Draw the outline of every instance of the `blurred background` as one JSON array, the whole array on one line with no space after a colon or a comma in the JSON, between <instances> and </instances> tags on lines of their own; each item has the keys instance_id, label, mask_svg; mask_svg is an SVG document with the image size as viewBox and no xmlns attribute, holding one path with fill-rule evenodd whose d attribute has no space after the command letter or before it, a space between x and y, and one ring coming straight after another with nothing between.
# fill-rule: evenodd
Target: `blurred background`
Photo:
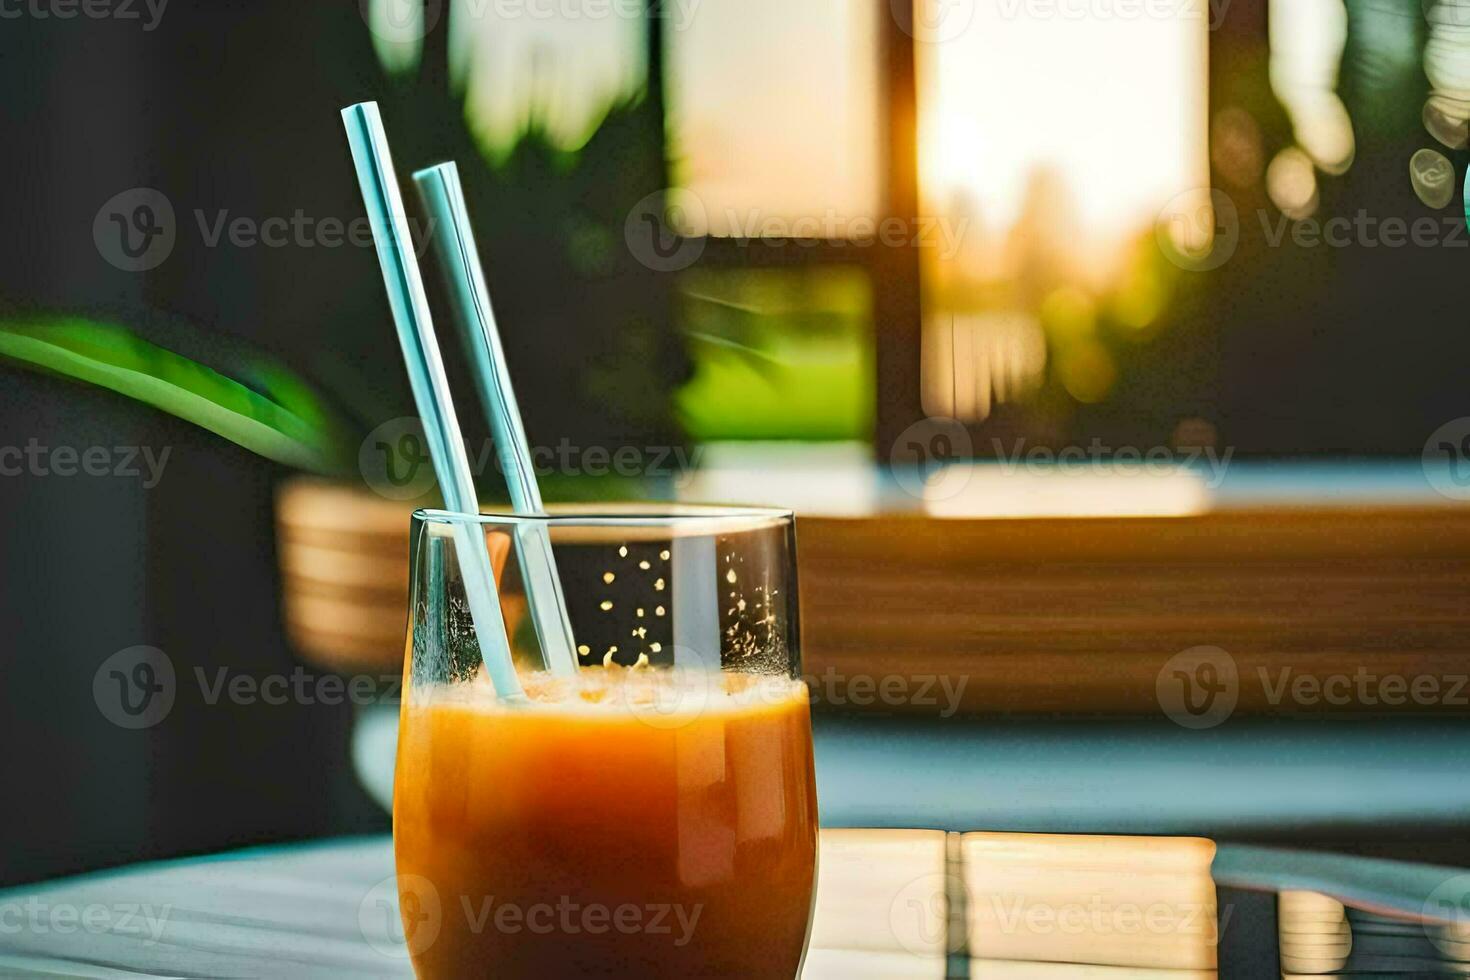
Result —
<instances>
[{"instance_id":1,"label":"blurred background","mask_svg":"<svg viewBox=\"0 0 1470 980\"><path fill-rule=\"evenodd\" d=\"M1031 766L1084 765L1065 722L1107 713L1108 731L1147 752L1173 752L1184 730L1160 715L1154 675L1181 648L1216 643L1248 666L1286 651L1300 664L1464 673L1470 437L1463 271L1470 245L1462 183L1470 153L1470 2L1410 0L386 0L103 3L31 0L0 8L0 472L5 786L0 884L228 845L387 829L388 818L355 769L352 698L210 699L218 677L366 676L390 689L401 644L407 513L434 495L337 110L359 100L379 101L401 172L458 159L528 427L550 500L670 498L782 503L814 516L806 643L813 668L969 677L974 744L1010 744ZM1464 760L1459 710L1383 721L1364 741L1432 767L1403 792L1397 840L1453 824L1469 804L1445 788ZM99 710L109 657L142 646L166 651L180 691L162 723L127 728ZM1307 731L1237 719L1190 744L1216 759L1281 759L1274 745L1296 745L1306 767L1358 758L1327 721ZM915 757L831 697L823 715L850 746L870 737L899 769L934 749L924 720L889 720ZM1251 838L1375 824L1329 802L1303 823L1265 807L1219 823ZM1208 521L1282 504L1295 513L1343 497L1353 506L1310 527ZM1037 829L1069 804L1055 788L1018 811L973 810L1010 829ZM1069 828L1148 830L1141 795ZM1076 657L1038 690L1029 641ZM858 525L895 513L917 523L887 544ZM463 375L457 376L472 448L488 438ZM855 605L879 619L878 633L839 636ZM1151 794L1179 794L1179 778L1139 763ZM855 804L823 812L870 825L882 817ZM504 493L493 467L481 468L487 504ZM1206 523L1113 525L1122 516ZM950 624L914 641L917 622ZM1264 551L1274 580L1250 570Z\"/></svg>"}]
</instances>

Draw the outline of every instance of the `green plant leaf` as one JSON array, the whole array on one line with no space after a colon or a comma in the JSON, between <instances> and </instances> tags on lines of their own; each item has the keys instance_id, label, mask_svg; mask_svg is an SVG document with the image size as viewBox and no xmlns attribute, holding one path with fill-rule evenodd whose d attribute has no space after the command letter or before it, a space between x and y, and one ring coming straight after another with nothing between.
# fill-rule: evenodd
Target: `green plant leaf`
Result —
<instances>
[{"instance_id":1,"label":"green plant leaf","mask_svg":"<svg viewBox=\"0 0 1470 980\"><path fill-rule=\"evenodd\" d=\"M263 394L206 366L138 338L123 327L80 319L0 324L0 357L30 368L111 390L208 430L248 450L279 463L319 473L334 474L344 471L349 458L342 438L328 412L301 381L276 365L255 366L267 372L269 394Z\"/></svg>"}]
</instances>

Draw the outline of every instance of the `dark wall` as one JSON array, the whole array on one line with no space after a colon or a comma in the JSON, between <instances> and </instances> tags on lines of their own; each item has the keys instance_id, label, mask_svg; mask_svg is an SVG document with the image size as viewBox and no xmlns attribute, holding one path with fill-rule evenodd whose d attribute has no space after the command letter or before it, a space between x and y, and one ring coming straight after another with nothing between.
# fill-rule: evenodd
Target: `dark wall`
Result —
<instances>
[{"instance_id":1,"label":"dark wall","mask_svg":"<svg viewBox=\"0 0 1470 980\"><path fill-rule=\"evenodd\" d=\"M7 806L0 807L0 884L153 856L248 842L388 827L386 818L358 789L346 764L350 705L207 703L195 680L195 667L262 678L297 668L281 634L270 500L279 469L206 433L109 393L0 367L0 446L142 447L169 453L161 479L40 475L33 471L0 479L0 661L4 742L0 771ZM67 311L106 316L187 354L228 367L235 339L301 364L313 324L357 306L364 350L391 349L370 250L210 247L196 228L195 209L261 218L295 212L350 217L360 213L336 110L382 86L356 5L265 0L237 3L172 1L153 31L136 21L22 17L0 25L0 317ZM136 186L163 190L177 211L178 241L163 265L142 274L112 267L93 242L93 219L105 200ZM93 699L93 677L108 656L139 644L163 649L175 667L179 693L167 719L133 732L110 723ZM397 398L396 375L384 375L385 400Z\"/></svg>"},{"instance_id":2,"label":"dark wall","mask_svg":"<svg viewBox=\"0 0 1470 980\"><path fill-rule=\"evenodd\" d=\"M391 79L379 67L358 0L168 0L156 22L145 3L75 6L75 17L37 16L66 5L5 5L0 43L0 319L76 313L123 324L150 341L249 381L247 365L262 355L316 384L358 438L382 423L413 413L372 243L339 230L365 217L338 111L354 101L380 101L400 176L448 157L459 160L500 318L533 444L595 446L678 444L669 395L689 369L672 327L669 282L621 247L623 221L635 202L667 185L660 90L617 107L575 160L531 136L494 169L471 139L446 77L446 28L440 17L417 71ZM347 763L351 705L210 702L196 671L212 682L221 668L255 682L298 669L281 632L272 512L274 486L289 473L207 433L109 393L0 365L0 452L7 447L143 447L168 457L161 478L0 476L0 663L7 742L24 747L0 757L0 780L16 803L0 809L0 836L23 845L0 851L0 883L230 844L388 827L386 817L360 791ZM178 695L168 716L148 729L126 730L107 721L93 696L93 682L107 657L139 645L162 649L174 669ZM111 213L131 218L142 187L162 193L173 213L174 243L141 272L118 267ZM228 224L239 218L256 228L273 219L285 242L232 241ZM456 375L468 440L484 438L465 379ZM88 17L83 9L140 15Z\"/></svg>"}]
</instances>

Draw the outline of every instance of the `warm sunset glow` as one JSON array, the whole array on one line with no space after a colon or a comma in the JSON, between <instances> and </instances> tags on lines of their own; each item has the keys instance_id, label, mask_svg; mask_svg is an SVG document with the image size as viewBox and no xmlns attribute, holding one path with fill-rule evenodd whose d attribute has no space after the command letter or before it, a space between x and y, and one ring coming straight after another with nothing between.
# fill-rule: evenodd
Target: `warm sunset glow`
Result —
<instances>
[{"instance_id":1,"label":"warm sunset glow","mask_svg":"<svg viewBox=\"0 0 1470 980\"><path fill-rule=\"evenodd\" d=\"M1209 188L1207 101L1208 8L1185 0L1139 5L1130 16L1115 6L978 0L973 21L949 41L918 45L921 209L968 229L954 255L925 254L925 310L922 397L926 413L979 421L999 403L1016 400L1039 384L1051 358L1035 304L1061 287L1077 283L1097 292L1118 287L1137 242L1161 226L1179 251L1196 256L1209 250L1215 225ZM1077 401L1102 401L1115 381L1115 370L1107 351L1081 335L1056 363L1065 388ZM926 23L941 19L943 0L915 0Z\"/></svg>"},{"instance_id":2,"label":"warm sunset glow","mask_svg":"<svg viewBox=\"0 0 1470 980\"><path fill-rule=\"evenodd\" d=\"M1207 21L1200 4L1178 0L1170 17L1107 15L1108 6L1098 5L1087 18L1062 16L1063 4L1029 4L1020 0L981 0L972 23L955 41L919 47L921 172L926 206L947 211L963 203L973 209L983 235L997 240L1023 220L1029 196L1049 180L1061 198L1067 227L1048 230L1057 238L1069 240L1089 267L1108 266L1118 245L1153 225L1162 208L1178 194L1207 185ZM1160 4L1139 6L1149 12Z\"/></svg>"}]
</instances>

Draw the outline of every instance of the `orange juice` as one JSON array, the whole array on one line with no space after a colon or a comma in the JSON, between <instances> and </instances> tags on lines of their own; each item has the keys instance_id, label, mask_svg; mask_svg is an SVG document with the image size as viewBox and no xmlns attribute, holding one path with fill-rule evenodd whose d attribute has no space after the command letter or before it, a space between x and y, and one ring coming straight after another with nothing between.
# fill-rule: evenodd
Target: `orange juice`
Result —
<instances>
[{"instance_id":1,"label":"orange juice","mask_svg":"<svg viewBox=\"0 0 1470 980\"><path fill-rule=\"evenodd\" d=\"M817 829L809 707L805 686L785 678L716 674L696 690L664 671L586 670L577 681L529 680L530 705L504 705L473 683L407 694L402 713L394 808L394 834L405 937L420 978L695 977L793 978L799 970L807 939L814 887Z\"/></svg>"}]
</instances>

